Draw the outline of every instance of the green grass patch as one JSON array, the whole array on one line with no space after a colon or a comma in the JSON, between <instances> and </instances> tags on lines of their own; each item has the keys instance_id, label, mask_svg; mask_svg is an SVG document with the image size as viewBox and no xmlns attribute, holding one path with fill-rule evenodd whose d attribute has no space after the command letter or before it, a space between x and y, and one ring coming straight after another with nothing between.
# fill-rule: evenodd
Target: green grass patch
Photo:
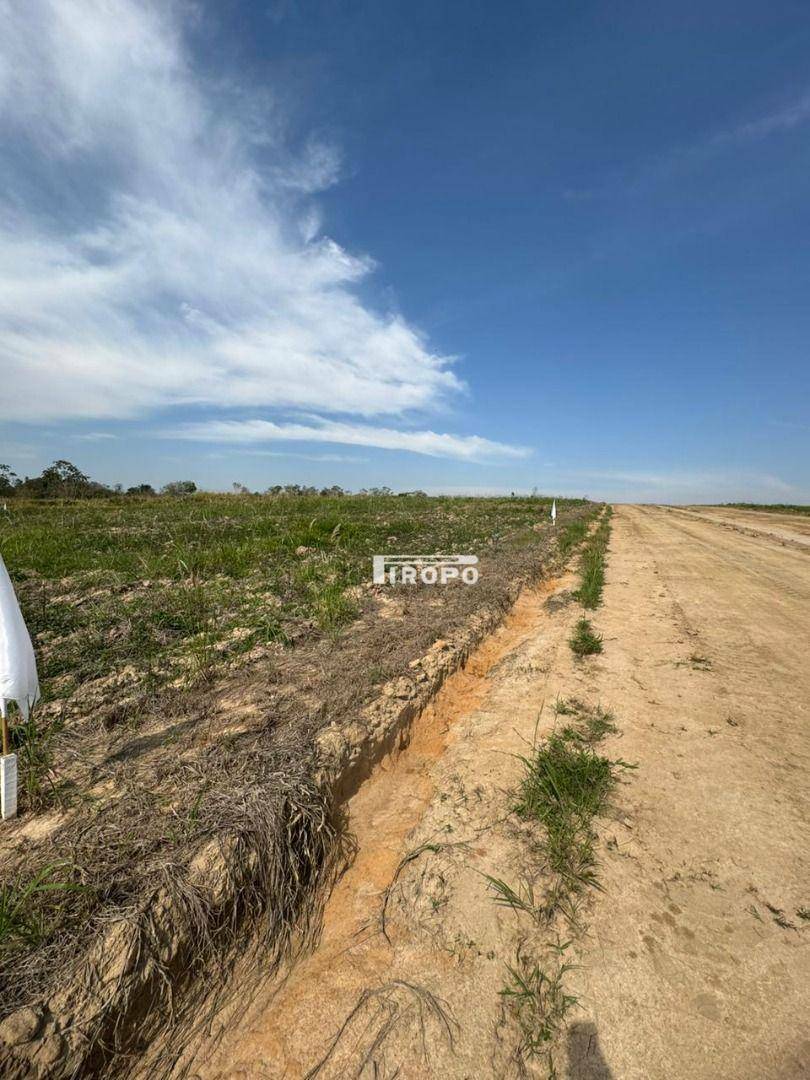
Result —
<instances>
[{"instance_id":1,"label":"green grass patch","mask_svg":"<svg viewBox=\"0 0 810 1080\"><path fill-rule=\"evenodd\" d=\"M577 598L586 609L594 609L601 603L605 572L605 557L611 529L610 521L612 509L607 507L597 527L589 537L583 548L579 563L580 585L576 594Z\"/></svg>"},{"instance_id":2,"label":"green grass patch","mask_svg":"<svg viewBox=\"0 0 810 1080\"><path fill-rule=\"evenodd\" d=\"M579 519L566 524L561 530L558 543L560 552L563 556L567 556L575 547L583 541L587 534L588 530L588 521Z\"/></svg>"},{"instance_id":3,"label":"green grass patch","mask_svg":"<svg viewBox=\"0 0 810 1080\"><path fill-rule=\"evenodd\" d=\"M575 888L595 883L592 819L602 811L615 781L613 763L597 752L588 743L572 739L566 732L552 735L532 756L524 761L526 769L516 810L523 817L540 821L546 829L546 853L552 870Z\"/></svg>"},{"instance_id":4,"label":"green grass patch","mask_svg":"<svg viewBox=\"0 0 810 1080\"><path fill-rule=\"evenodd\" d=\"M306 634L333 634L352 623L359 612L358 589L370 582L373 554L470 552L483 555L538 543L537 526L547 527L551 500L538 497L481 499L380 496L268 496L199 494L189 497L116 497L81 500L8 499L8 511L0 516L0 550L12 578L37 652L44 703L69 698L82 685L134 667L141 686L204 680L257 645L286 644ZM561 529L567 533L572 512L588 511L584 500L557 500ZM585 524L575 522L577 535L584 534Z\"/></svg>"},{"instance_id":5,"label":"green grass patch","mask_svg":"<svg viewBox=\"0 0 810 1080\"><path fill-rule=\"evenodd\" d=\"M241 580L263 571L277 581L280 568L290 568L303 557L296 552L306 547L305 557L322 554L343 579L361 580L369 576L368 559L374 554L478 551L490 541L500 542L547 519L552 500L538 497L488 499L415 496L266 496L201 494L183 498L151 498L123 497L100 500L46 501L10 499L7 513L0 516L0 550L14 580L52 579L92 572L118 582L148 579L184 580L215 575ZM564 520L569 511L587 506L582 499L557 500L563 532L569 527Z\"/></svg>"},{"instance_id":6,"label":"green grass patch","mask_svg":"<svg viewBox=\"0 0 810 1080\"><path fill-rule=\"evenodd\" d=\"M570 647L577 656L583 656L602 653L603 649L603 637L595 632L589 620L583 617L577 623L573 634L569 640Z\"/></svg>"},{"instance_id":7,"label":"green grass patch","mask_svg":"<svg viewBox=\"0 0 810 1080\"><path fill-rule=\"evenodd\" d=\"M516 964L507 966L507 981L499 993L510 1007L522 1034L520 1049L521 1056L533 1058L547 1054L550 1076L556 1075L551 1047L568 1013L577 1003L577 998L565 992L564 978L574 965L561 959L570 941L555 948L559 958L550 972L542 969L538 963L518 952Z\"/></svg>"},{"instance_id":8,"label":"green grass patch","mask_svg":"<svg viewBox=\"0 0 810 1080\"><path fill-rule=\"evenodd\" d=\"M45 867L27 882L16 882L0 885L0 958L20 947L36 945L46 937L58 919L60 901L66 893L81 891L83 886L58 876L73 868L69 863L55 863Z\"/></svg>"},{"instance_id":9,"label":"green grass patch","mask_svg":"<svg viewBox=\"0 0 810 1080\"><path fill-rule=\"evenodd\" d=\"M534 890L523 887L513 892L494 879L490 882L499 902L513 906L529 906L550 915L561 908L570 914L569 900L585 886L596 885L596 869L594 819L604 811L617 780L618 770L635 767L621 760L611 760L597 751L596 744L607 735L618 731L612 714L599 708L589 708L573 700L565 703L563 715L573 718L534 749L531 755L523 758L524 772L514 810L524 819L539 822L545 829L543 848L548 867L556 878L543 905L535 900Z\"/></svg>"},{"instance_id":10,"label":"green grass patch","mask_svg":"<svg viewBox=\"0 0 810 1080\"><path fill-rule=\"evenodd\" d=\"M48 795L56 793L57 787L54 778L53 741L61 730L61 723L57 720L44 729L38 722L37 708L31 708L27 720L17 713L11 726L12 752L17 754L19 783L25 795L27 806L33 809L40 809L46 804Z\"/></svg>"},{"instance_id":11,"label":"green grass patch","mask_svg":"<svg viewBox=\"0 0 810 1080\"><path fill-rule=\"evenodd\" d=\"M768 512L800 515L805 516L810 515L810 506L802 504L760 504L752 503L738 502L734 503L718 504L722 507Z\"/></svg>"}]
</instances>

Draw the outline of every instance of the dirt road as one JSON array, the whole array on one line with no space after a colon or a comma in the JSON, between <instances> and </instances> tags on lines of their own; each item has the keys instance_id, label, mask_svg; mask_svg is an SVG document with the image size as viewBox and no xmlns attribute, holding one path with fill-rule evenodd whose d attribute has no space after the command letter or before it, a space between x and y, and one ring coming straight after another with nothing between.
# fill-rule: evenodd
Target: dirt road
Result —
<instances>
[{"instance_id":1,"label":"dirt road","mask_svg":"<svg viewBox=\"0 0 810 1080\"><path fill-rule=\"evenodd\" d=\"M765 537L787 546L810 550L810 516L740 509L725 507L700 506L687 508L669 508L671 512L695 519L703 519L733 530L757 537Z\"/></svg>"},{"instance_id":2,"label":"dirt road","mask_svg":"<svg viewBox=\"0 0 810 1080\"><path fill-rule=\"evenodd\" d=\"M543 878L531 832L510 813L522 766L517 756L554 727L556 698L574 698L612 708L621 732L605 741L605 753L636 763L599 826L600 883L582 914L583 929L569 950L578 967L566 975L566 991L579 998L555 1055L559 1076L596 1080L787 1080L810 1075L810 846L810 661L810 553L774 535L749 535L701 513L621 506L614 515L604 602L592 620L604 637L603 655L575 661L566 641L582 609L572 600L573 574L523 595L507 623L445 687L433 707L417 723L410 746L366 783L349 807L359 852L328 903L321 943L287 978L227 1014L221 1039L197 1048L192 1074L206 1079L321 1076L474 1078L548 1075L547 1061L518 1054L519 1033L502 995L506 969L522 952L547 950L548 933L526 914L496 905L484 874L512 884ZM791 530L792 519L771 528Z\"/></svg>"},{"instance_id":3,"label":"dirt road","mask_svg":"<svg viewBox=\"0 0 810 1080\"><path fill-rule=\"evenodd\" d=\"M623 727L622 754L640 765L621 802L630 828L616 833L618 845L603 863L604 896L597 902L575 980L587 1019L597 1032L609 1074L619 1078L790 1078L810 1075L810 930L797 911L810 909L810 662L810 554L766 536L750 536L694 515L657 509L623 508L616 515L604 609L597 621L606 638L606 651L592 688L614 705ZM795 527L788 518L779 531Z\"/></svg>"}]
</instances>

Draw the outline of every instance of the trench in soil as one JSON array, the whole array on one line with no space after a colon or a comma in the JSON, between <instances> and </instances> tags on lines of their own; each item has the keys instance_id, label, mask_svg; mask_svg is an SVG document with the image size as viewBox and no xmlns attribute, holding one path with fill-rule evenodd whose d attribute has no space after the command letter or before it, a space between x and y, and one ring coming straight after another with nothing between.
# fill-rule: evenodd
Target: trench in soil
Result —
<instances>
[{"instance_id":1,"label":"trench in soil","mask_svg":"<svg viewBox=\"0 0 810 1080\"><path fill-rule=\"evenodd\" d=\"M550 594L560 589L560 578L550 578L524 589L501 625L478 646L461 669L449 676L432 701L411 723L407 744L384 759L345 805L349 827L356 840L356 855L326 901L320 938L314 951L298 960L286 977L263 989L245 1015L223 1017L223 1038L214 1054L204 1049L205 1067L196 1059L193 1075L208 1079L243 1076L303 1076L315 1063L306 1030L307 1003L315 993L320 1004L327 1001L334 1016L345 1016L363 991L386 980L392 955L379 926L383 897L408 849L405 840L418 824L434 795L433 767L452 741L455 723L482 706L491 690L493 669L535 633L548 614L543 607ZM333 1033L312 1033L319 1044Z\"/></svg>"}]
</instances>

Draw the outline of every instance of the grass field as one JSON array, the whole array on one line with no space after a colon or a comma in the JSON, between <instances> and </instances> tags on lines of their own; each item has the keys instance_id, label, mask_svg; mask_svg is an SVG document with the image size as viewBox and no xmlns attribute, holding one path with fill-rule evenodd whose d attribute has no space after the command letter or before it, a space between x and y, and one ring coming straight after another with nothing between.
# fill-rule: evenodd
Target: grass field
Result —
<instances>
[{"instance_id":1,"label":"grass field","mask_svg":"<svg viewBox=\"0 0 810 1080\"><path fill-rule=\"evenodd\" d=\"M720 504L725 507L747 510L804 515L810 515L810 506L798 504L763 504L753 503L738 502L734 503Z\"/></svg>"},{"instance_id":2,"label":"grass field","mask_svg":"<svg viewBox=\"0 0 810 1080\"><path fill-rule=\"evenodd\" d=\"M142 691L179 681L189 683L209 678L256 646L276 642L288 644L345 627L358 615L357 591L369 583L372 554L485 552L531 542L531 526L546 517L549 505L536 499L433 499L418 497L266 497L201 495L188 498L128 498L54 503L17 500L0 519L0 546L37 647L44 703L59 702L61 714L82 709L77 694L87 700L89 684L106 679L106 699L94 703L104 709L122 695L110 681L122 671L124 685Z\"/></svg>"}]
</instances>

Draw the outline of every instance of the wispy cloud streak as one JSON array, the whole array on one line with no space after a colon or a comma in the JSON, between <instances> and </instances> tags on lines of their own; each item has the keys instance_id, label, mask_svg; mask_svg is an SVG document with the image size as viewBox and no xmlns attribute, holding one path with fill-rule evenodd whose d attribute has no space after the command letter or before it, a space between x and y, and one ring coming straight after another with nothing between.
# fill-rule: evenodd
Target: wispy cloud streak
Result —
<instances>
[{"instance_id":1,"label":"wispy cloud streak","mask_svg":"<svg viewBox=\"0 0 810 1080\"><path fill-rule=\"evenodd\" d=\"M371 258L351 254L321 232L313 194L337 180L340 158L331 146L311 140L297 156L286 145L284 122L271 98L250 96L230 86L212 86L196 73L183 39L182 5L109 0L33 0L23 5L0 0L0 131L13 150L0 166L7 208L0 216L0 360L4 411L21 420L136 417L171 406L294 408L372 418L434 409L464 388L447 357L434 353L421 333L400 316L379 314L361 300L357 287L374 268ZM387 431L363 444L379 445L397 434Z\"/></svg>"},{"instance_id":2,"label":"wispy cloud streak","mask_svg":"<svg viewBox=\"0 0 810 1080\"><path fill-rule=\"evenodd\" d=\"M530 456L531 449L512 446L476 436L461 436L430 431L406 431L353 423L338 422L312 417L308 423L277 423L260 419L244 421L210 421L186 425L165 433L172 438L241 445L247 445L277 441L298 441L332 443L408 451L429 456L479 462L520 459Z\"/></svg>"}]
</instances>

